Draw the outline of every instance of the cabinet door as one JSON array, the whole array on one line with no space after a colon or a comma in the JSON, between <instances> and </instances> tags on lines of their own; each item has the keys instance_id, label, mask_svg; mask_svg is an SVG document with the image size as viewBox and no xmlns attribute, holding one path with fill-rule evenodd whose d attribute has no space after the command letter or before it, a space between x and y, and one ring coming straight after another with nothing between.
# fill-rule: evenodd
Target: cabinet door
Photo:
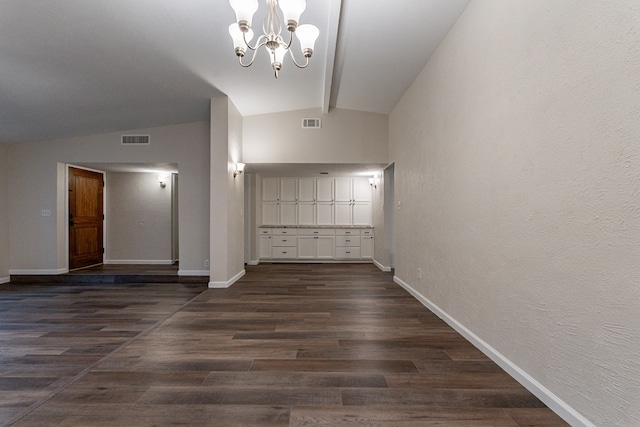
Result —
<instances>
[{"instance_id":1,"label":"cabinet door","mask_svg":"<svg viewBox=\"0 0 640 427\"><path fill-rule=\"evenodd\" d=\"M279 206L280 208L280 225L297 225L297 202L280 202Z\"/></svg>"},{"instance_id":2,"label":"cabinet door","mask_svg":"<svg viewBox=\"0 0 640 427\"><path fill-rule=\"evenodd\" d=\"M335 202L334 207L334 221L335 225L352 225L352 202Z\"/></svg>"},{"instance_id":3,"label":"cabinet door","mask_svg":"<svg viewBox=\"0 0 640 427\"><path fill-rule=\"evenodd\" d=\"M316 207L316 225L334 225L334 209L333 202L317 202Z\"/></svg>"},{"instance_id":4,"label":"cabinet door","mask_svg":"<svg viewBox=\"0 0 640 427\"><path fill-rule=\"evenodd\" d=\"M316 184L317 189L316 193L317 197L316 196L317 201L330 202L334 200L334 180L325 178L323 179L317 179L317 186Z\"/></svg>"},{"instance_id":5,"label":"cabinet door","mask_svg":"<svg viewBox=\"0 0 640 427\"><path fill-rule=\"evenodd\" d=\"M298 225L316 225L316 202L299 202L298 207Z\"/></svg>"},{"instance_id":6,"label":"cabinet door","mask_svg":"<svg viewBox=\"0 0 640 427\"><path fill-rule=\"evenodd\" d=\"M353 197L354 201L366 201L371 202L372 198L372 187L369 183L368 178L363 179L361 178L353 178Z\"/></svg>"},{"instance_id":7,"label":"cabinet door","mask_svg":"<svg viewBox=\"0 0 640 427\"><path fill-rule=\"evenodd\" d=\"M298 178L280 178L280 201L297 201L297 188Z\"/></svg>"},{"instance_id":8,"label":"cabinet door","mask_svg":"<svg viewBox=\"0 0 640 427\"><path fill-rule=\"evenodd\" d=\"M372 219L372 211L371 202L354 202L352 205L352 225L371 225Z\"/></svg>"},{"instance_id":9,"label":"cabinet door","mask_svg":"<svg viewBox=\"0 0 640 427\"><path fill-rule=\"evenodd\" d=\"M316 237L312 236L298 236L298 259L312 259L316 257Z\"/></svg>"},{"instance_id":10,"label":"cabinet door","mask_svg":"<svg viewBox=\"0 0 640 427\"><path fill-rule=\"evenodd\" d=\"M374 248L374 240L373 236L362 236L361 238L360 251L361 258L373 258Z\"/></svg>"},{"instance_id":11,"label":"cabinet door","mask_svg":"<svg viewBox=\"0 0 640 427\"><path fill-rule=\"evenodd\" d=\"M259 253L258 255L259 259L264 259L273 257L272 256L272 251L271 236L260 236L259 239Z\"/></svg>"},{"instance_id":12,"label":"cabinet door","mask_svg":"<svg viewBox=\"0 0 640 427\"><path fill-rule=\"evenodd\" d=\"M279 225L279 215L280 217L279 203L277 202L262 202L262 225Z\"/></svg>"},{"instance_id":13,"label":"cabinet door","mask_svg":"<svg viewBox=\"0 0 640 427\"><path fill-rule=\"evenodd\" d=\"M262 201L278 201L279 197L279 178L264 178L262 181Z\"/></svg>"},{"instance_id":14,"label":"cabinet door","mask_svg":"<svg viewBox=\"0 0 640 427\"><path fill-rule=\"evenodd\" d=\"M335 243L335 236L315 236L316 246L316 257L319 259L334 259L335 257L334 253Z\"/></svg>"},{"instance_id":15,"label":"cabinet door","mask_svg":"<svg viewBox=\"0 0 640 427\"><path fill-rule=\"evenodd\" d=\"M312 178L301 178L298 182L298 201L312 202L316 200L316 180Z\"/></svg>"},{"instance_id":16,"label":"cabinet door","mask_svg":"<svg viewBox=\"0 0 640 427\"><path fill-rule=\"evenodd\" d=\"M335 201L352 201L352 178L335 178Z\"/></svg>"}]
</instances>

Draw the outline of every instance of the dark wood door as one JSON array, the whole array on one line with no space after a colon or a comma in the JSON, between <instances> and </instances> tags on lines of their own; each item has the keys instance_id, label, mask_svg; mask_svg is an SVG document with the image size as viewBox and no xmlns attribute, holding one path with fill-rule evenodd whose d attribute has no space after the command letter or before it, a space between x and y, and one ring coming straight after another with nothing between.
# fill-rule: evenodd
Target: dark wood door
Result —
<instances>
[{"instance_id":1,"label":"dark wood door","mask_svg":"<svg viewBox=\"0 0 640 427\"><path fill-rule=\"evenodd\" d=\"M103 263L103 194L104 182L102 173L93 172L69 167L69 181L68 185L69 197L69 268L74 269Z\"/></svg>"}]
</instances>

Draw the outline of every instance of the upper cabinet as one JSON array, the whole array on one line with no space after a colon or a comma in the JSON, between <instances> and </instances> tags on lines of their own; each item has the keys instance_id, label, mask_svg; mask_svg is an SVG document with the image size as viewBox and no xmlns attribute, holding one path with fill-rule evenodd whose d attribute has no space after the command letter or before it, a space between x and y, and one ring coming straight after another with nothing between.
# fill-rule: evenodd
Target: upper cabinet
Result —
<instances>
[{"instance_id":1,"label":"upper cabinet","mask_svg":"<svg viewBox=\"0 0 640 427\"><path fill-rule=\"evenodd\" d=\"M372 190L367 178L356 177L334 178L269 178L262 179L262 225L371 225L371 210Z\"/></svg>"},{"instance_id":2,"label":"upper cabinet","mask_svg":"<svg viewBox=\"0 0 640 427\"><path fill-rule=\"evenodd\" d=\"M371 186L369 183L368 178L335 178L335 200L342 202L351 202L360 201L371 202L372 198L372 193Z\"/></svg>"}]
</instances>

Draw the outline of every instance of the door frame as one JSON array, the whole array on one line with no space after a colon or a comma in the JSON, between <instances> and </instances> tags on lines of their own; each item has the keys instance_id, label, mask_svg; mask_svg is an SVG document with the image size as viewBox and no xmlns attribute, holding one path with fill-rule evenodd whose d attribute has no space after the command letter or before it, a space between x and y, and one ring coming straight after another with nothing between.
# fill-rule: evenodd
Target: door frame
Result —
<instances>
[{"instance_id":1,"label":"door frame","mask_svg":"<svg viewBox=\"0 0 640 427\"><path fill-rule=\"evenodd\" d=\"M69 265L69 196L69 168L72 168L84 170L101 174L103 177L104 187L106 190L107 182L107 175L105 171L94 169L88 167L70 163L65 163L65 173L64 210L64 218L61 219L64 221L65 239L65 263L67 272L70 270ZM104 250L102 258L104 264L107 247L106 234L106 191L103 191L103 244Z\"/></svg>"}]
</instances>

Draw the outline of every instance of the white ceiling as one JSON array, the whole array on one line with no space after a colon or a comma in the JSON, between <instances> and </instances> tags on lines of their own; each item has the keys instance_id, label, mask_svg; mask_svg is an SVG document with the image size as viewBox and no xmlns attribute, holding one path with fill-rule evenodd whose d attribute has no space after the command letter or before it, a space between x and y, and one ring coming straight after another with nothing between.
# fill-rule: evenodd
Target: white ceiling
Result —
<instances>
[{"instance_id":1,"label":"white ceiling","mask_svg":"<svg viewBox=\"0 0 640 427\"><path fill-rule=\"evenodd\" d=\"M204 120L209 118L209 98L227 94L243 115L249 115L318 107L325 112L334 107L382 113L390 112L470 0L308 0L300 23L314 23L322 31L308 69L297 69L288 58L285 62L279 79L275 80L265 53L261 52L251 69L238 66L227 28L236 18L227 0L0 0L0 142L15 142L52 139ZM254 18L254 29L260 29L265 8L264 1L260 0L260 8Z\"/></svg>"}]
</instances>

